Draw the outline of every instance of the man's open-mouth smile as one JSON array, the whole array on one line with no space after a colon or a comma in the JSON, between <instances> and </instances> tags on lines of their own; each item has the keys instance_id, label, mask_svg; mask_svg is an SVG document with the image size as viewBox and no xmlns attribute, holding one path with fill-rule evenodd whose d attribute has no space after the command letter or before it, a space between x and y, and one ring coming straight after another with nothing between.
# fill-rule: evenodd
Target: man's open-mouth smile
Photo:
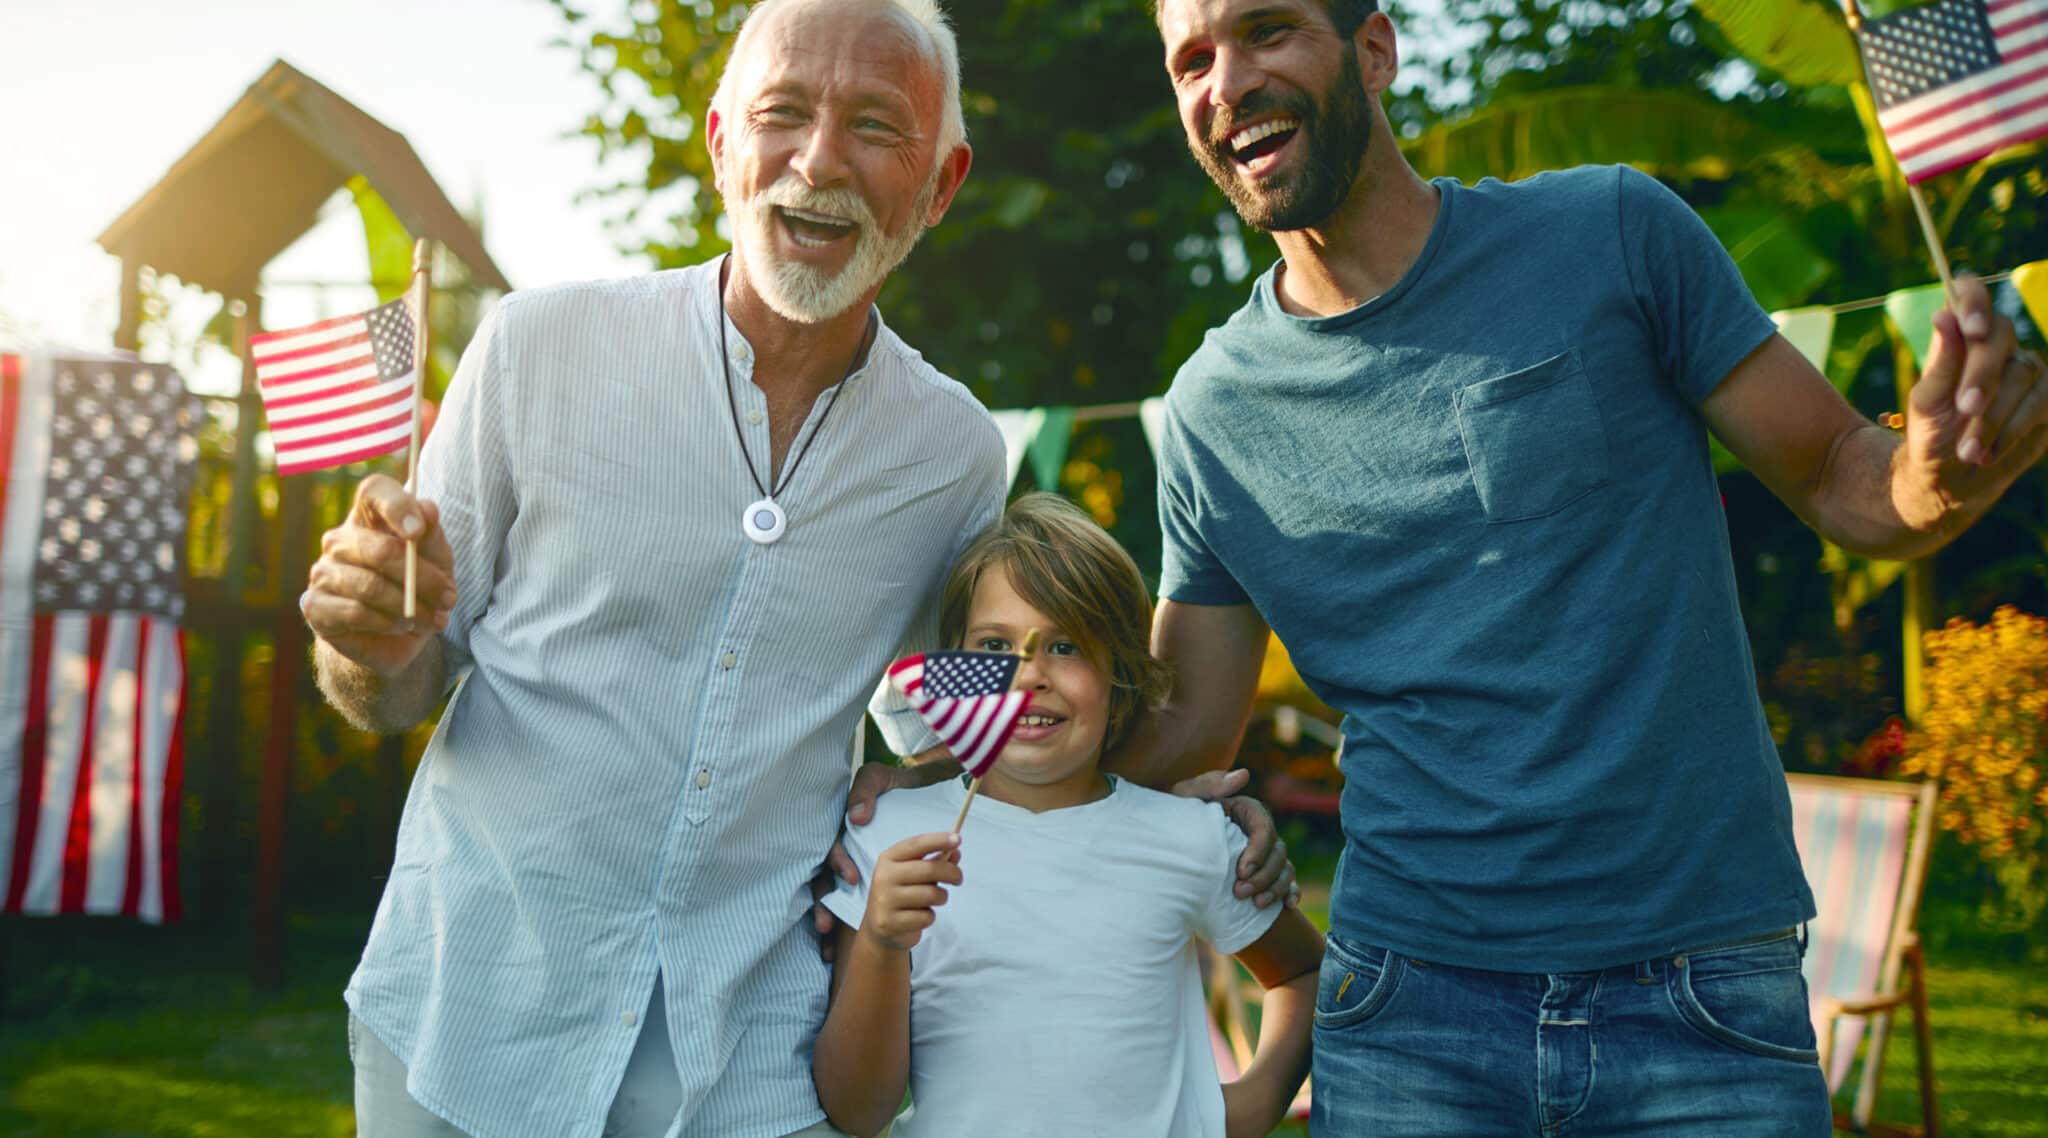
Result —
<instances>
[{"instance_id":1,"label":"man's open-mouth smile","mask_svg":"<svg viewBox=\"0 0 2048 1138\"><path fill-rule=\"evenodd\" d=\"M782 228L796 245L808 249L825 248L858 232L858 225L852 221L827 214L786 206L776 206L775 213Z\"/></svg>"},{"instance_id":2,"label":"man's open-mouth smile","mask_svg":"<svg viewBox=\"0 0 2048 1138\"><path fill-rule=\"evenodd\" d=\"M1280 156L1298 135L1301 121L1289 115L1259 121L1238 129L1227 138L1226 150L1237 166L1254 177L1259 177L1271 170L1280 161Z\"/></svg>"}]
</instances>

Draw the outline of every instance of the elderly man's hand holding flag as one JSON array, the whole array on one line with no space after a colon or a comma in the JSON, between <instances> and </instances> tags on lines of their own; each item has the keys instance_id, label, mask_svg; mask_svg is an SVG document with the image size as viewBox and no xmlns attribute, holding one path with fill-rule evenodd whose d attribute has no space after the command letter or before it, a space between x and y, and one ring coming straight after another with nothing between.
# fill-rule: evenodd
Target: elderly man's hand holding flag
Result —
<instances>
[{"instance_id":1,"label":"elderly man's hand holding flag","mask_svg":"<svg viewBox=\"0 0 2048 1138\"><path fill-rule=\"evenodd\" d=\"M403 295L367 312L250 337L248 346L271 431L279 476L337 467L407 449L406 493L411 494L421 441L420 400L428 351L429 245L423 238L415 243L412 282ZM407 537L402 612L408 623L416 617L417 539Z\"/></svg>"}]
</instances>

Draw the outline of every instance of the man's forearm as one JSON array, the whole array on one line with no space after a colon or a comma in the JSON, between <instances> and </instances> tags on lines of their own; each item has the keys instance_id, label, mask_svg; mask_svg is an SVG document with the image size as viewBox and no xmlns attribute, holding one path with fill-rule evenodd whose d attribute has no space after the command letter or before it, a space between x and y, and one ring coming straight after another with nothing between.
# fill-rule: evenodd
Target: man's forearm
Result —
<instances>
[{"instance_id":1,"label":"man's forearm","mask_svg":"<svg viewBox=\"0 0 2048 1138\"><path fill-rule=\"evenodd\" d=\"M352 725L367 731L389 734L405 731L423 721L436 708L445 685L445 658L439 637L428 640L410 664L402 672L388 678L340 654L324 640L316 639L314 653L318 686L329 703Z\"/></svg>"},{"instance_id":2,"label":"man's forearm","mask_svg":"<svg viewBox=\"0 0 2048 1138\"><path fill-rule=\"evenodd\" d=\"M1103 761L1106 769L1144 787L1164 790L1181 781L1209 771L1225 769L1233 763L1246 725L1242 718L1231 733L1200 738L1201 718L1181 709L1177 701L1150 712L1129 739Z\"/></svg>"},{"instance_id":3,"label":"man's forearm","mask_svg":"<svg viewBox=\"0 0 2048 1138\"><path fill-rule=\"evenodd\" d=\"M1899 434L1873 424L1848 433L1838 441L1823 472L1809 522L1822 537L1859 556L1891 560L1910 560L1930 555L1953 539L1983 514L1996 495L1977 502L1963 502L1944 495L1930 478L1914 478Z\"/></svg>"}]
</instances>

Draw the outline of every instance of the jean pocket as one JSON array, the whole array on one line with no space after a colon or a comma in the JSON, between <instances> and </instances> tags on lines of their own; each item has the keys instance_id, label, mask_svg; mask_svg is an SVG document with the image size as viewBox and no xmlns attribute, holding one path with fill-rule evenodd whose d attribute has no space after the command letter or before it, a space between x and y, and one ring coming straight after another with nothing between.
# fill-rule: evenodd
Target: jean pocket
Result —
<instances>
[{"instance_id":1,"label":"jean pocket","mask_svg":"<svg viewBox=\"0 0 2048 1138\"><path fill-rule=\"evenodd\" d=\"M1363 1023L1383 1009L1391 998L1404 971L1403 959L1391 950L1373 946L1355 946L1332 935L1326 938L1326 952L1319 972L1313 1021L1316 1029L1340 1029Z\"/></svg>"},{"instance_id":2,"label":"jean pocket","mask_svg":"<svg viewBox=\"0 0 2048 1138\"><path fill-rule=\"evenodd\" d=\"M1568 351L1523 370L1463 387L1454 394L1454 406L1472 480L1489 524L1522 521L1556 513L1610 480L1606 434L1592 389L1575 352Z\"/></svg>"},{"instance_id":3,"label":"jean pocket","mask_svg":"<svg viewBox=\"0 0 2048 1138\"><path fill-rule=\"evenodd\" d=\"M1795 937L1788 935L1757 943L1674 957L1667 986L1681 1018L1709 1040L1753 1054L1802 1063L1817 1063L1816 1040L1811 1020L1807 985L1801 970L1802 953Z\"/></svg>"}]
</instances>

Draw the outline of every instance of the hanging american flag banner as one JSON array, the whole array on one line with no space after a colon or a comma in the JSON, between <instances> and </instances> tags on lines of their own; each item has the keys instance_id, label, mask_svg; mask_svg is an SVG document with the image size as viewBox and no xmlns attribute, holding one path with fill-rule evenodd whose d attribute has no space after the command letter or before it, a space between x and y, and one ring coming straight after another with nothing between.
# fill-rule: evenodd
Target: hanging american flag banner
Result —
<instances>
[{"instance_id":1,"label":"hanging american flag banner","mask_svg":"<svg viewBox=\"0 0 2048 1138\"><path fill-rule=\"evenodd\" d=\"M0 612L0 912L121 914L157 923L180 915L176 858L186 686L182 617L186 513L196 452L197 409L171 369L115 359L68 359L35 355L0 357Z\"/></svg>"},{"instance_id":2,"label":"hanging american flag banner","mask_svg":"<svg viewBox=\"0 0 2048 1138\"><path fill-rule=\"evenodd\" d=\"M1940 0L1861 22L1855 27L1883 132L1907 180L1914 184L2003 148L2048 135L2048 0Z\"/></svg>"},{"instance_id":3,"label":"hanging american flag banner","mask_svg":"<svg viewBox=\"0 0 2048 1138\"><path fill-rule=\"evenodd\" d=\"M975 778L980 778L995 761L1032 700L1029 692L1009 690L1020 664L1019 656L999 653L964 651L939 651L907 657L889 666L889 681Z\"/></svg>"},{"instance_id":4,"label":"hanging american flag banner","mask_svg":"<svg viewBox=\"0 0 2048 1138\"><path fill-rule=\"evenodd\" d=\"M418 379L416 312L418 281L405 295L369 311L288 330L251 336L249 344L281 476L338 466L404 449L409 445Z\"/></svg>"}]
</instances>

